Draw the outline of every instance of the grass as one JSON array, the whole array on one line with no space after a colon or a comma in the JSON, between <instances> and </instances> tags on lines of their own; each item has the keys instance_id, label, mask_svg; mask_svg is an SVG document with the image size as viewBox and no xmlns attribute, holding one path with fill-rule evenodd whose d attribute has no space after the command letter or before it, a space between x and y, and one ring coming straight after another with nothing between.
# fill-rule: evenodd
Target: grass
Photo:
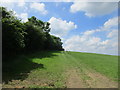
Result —
<instances>
[{"instance_id":1,"label":"grass","mask_svg":"<svg viewBox=\"0 0 120 90\"><path fill-rule=\"evenodd\" d=\"M20 87L38 88L57 88L66 87L65 82L66 84L66 79L68 76L66 75L66 71L72 69L70 68L75 68L81 71L82 72L84 72L83 68L89 68L101 73L101 74L105 75L113 80L117 79L118 73L118 57L116 56L106 55L98 54L84 53L76 52L50 51L43 51L45 52L40 52L32 54L26 55L21 55L16 58L12 62L6 63L3 64L3 80L4 84L3 87L17 87L22 86ZM89 77L85 77L83 78L87 78Z\"/></svg>"},{"instance_id":2,"label":"grass","mask_svg":"<svg viewBox=\"0 0 120 90\"><path fill-rule=\"evenodd\" d=\"M77 61L82 63L88 66L88 67L93 69L97 71L97 72L101 72L100 73L105 75L111 78L111 79L115 79L115 81L118 77L118 56L106 55L101 54L87 53L72 52L70 52L70 55L75 57Z\"/></svg>"}]
</instances>

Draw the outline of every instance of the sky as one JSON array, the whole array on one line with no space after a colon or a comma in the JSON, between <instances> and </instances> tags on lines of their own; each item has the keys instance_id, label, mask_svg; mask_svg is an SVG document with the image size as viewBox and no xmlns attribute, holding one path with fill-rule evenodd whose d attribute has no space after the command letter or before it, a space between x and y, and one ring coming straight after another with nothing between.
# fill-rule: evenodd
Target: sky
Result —
<instances>
[{"instance_id":1,"label":"sky","mask_svg":"<svg viewBox=\"0 0 120 90\"><path fill-rule=\"evenodd\" d=\"M77 2L73 1L67 2L40 2L39 0L36 2L26 2L23 0L20 1L22 2L14 2L14 0L11 0L11 2L4 2L0 4L0 6L8 7L6 8L9 10L13 10L15 15L19 18L22 19L22 22L27 22L28 19L26 19L32 17L30 16L35 16L39 19L45 22L50 22L51 26L50 24L51 31L50 34L57 36L61 38L63 43L63 48L67 51L85 52L94 53L106 54L113 55L118 55L118 17L118 3L116 2Z\"/></svg>"}]
</instances>

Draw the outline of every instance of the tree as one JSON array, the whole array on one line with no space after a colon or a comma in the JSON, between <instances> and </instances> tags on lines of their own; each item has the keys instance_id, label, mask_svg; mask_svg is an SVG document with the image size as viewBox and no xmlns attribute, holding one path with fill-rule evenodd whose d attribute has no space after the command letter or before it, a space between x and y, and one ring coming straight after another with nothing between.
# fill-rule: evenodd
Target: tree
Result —
<instances>
[{"instance_id":1,"label":"tree","mask_svg":"<svg viewBox=\"0 0 120 90\"><path fill-rule=\"evenodd\" d=\"M26 50L30 50L28 51L33 50L31 51L39 50L43 50L44 48L44 43L46 39L45 34L41 28L42 27L39 27L35 25L31 22L27 21L29 22L25 23L25 31L27 34L26 33L25 38Z\"/></svg>"},{"instance_id":2,"label":"tree","mask_svg":"<svg viewBox=\"0 0 120 90\"><path fill-rule=\"evenodd\" d=\"M21 51L21 49L25 47L24 38L24 33L25 35L24 28L24 24L19 20L15 17L13 16L12 11L8 12L5 8L2 7L2 14L3 12L2 17L2 39L3 43L2 41L3 46L2 44L3 48L3 58L5 54L6 55L7 55L19 52Z\"/></svg>"},{"instance_id":3,"label":"tree","mask_svg":"<svg viewBox=\"0 0 120 90\"><path fill-rule=\"evenodd\" d=\"M34 16L33 16L30 18L28 18L28 22L23 23L23 22L16 17L15 16L12 11L7 11L6 8L2 7L0 7L0 9L2 9L1 13L2 11L2 30L3 52L3 58L9 56L7 55L12 55L17 53L18 55L21 52L25 51L26 52L36 51L49 50L63 50L62 45L61 39L58 37L54 36L49 33L51 29L50 27L50 23L48 22L44 22L38 19Z\"/></svg>"}]
</instances>

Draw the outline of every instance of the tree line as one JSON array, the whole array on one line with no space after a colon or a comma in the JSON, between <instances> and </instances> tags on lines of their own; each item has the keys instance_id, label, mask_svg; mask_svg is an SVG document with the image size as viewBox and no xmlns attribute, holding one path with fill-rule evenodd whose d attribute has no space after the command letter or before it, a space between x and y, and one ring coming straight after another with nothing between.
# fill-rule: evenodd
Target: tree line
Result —
<instances>
[{"instance_id":1,"label":"tree line","mask_svg":"<svg viewBox=\"0 0 120 90\"><path fill-rule=\"evenodd\" d=\"M10 55L19 54L25 52L31 52L47 50L64 50L62 46L63 43L62 43L60 38L52 35L50 35L50 23L48 22L43 22L43 21L38 19L34 16L33 15L30 19L29 17L27 22L23 22L14 15L13 11L9 11L4 7L0 7L0 13L2 13L1 21L2 23L2 52L3 58L4 58Z\"/></svg>"}]
</instances>

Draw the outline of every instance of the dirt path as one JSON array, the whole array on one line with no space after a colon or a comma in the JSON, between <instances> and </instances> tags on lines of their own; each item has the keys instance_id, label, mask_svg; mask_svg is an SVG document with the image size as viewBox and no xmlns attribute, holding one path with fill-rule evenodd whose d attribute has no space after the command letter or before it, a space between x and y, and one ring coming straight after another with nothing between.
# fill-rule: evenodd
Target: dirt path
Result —
<instances>
[{"instance_id":1,"label":"dirt path","mask_svg":"<svg viewBox=\"0 0 120 90\"><path fill-rule=\"evenodd\" d=\"M83 82L82 81L82 80L78 74L75 69L71 69L73 70L69 70L67 73L68 76L66 86L67 84L67 88L83 88L84 86Z\"/></svg>"},{"instance_id":2,"label":"dirt path","mask_svg":"<svg viewBox=\"0 0 120 90\"><path fill-rule=\"evenodd\" d=\"M118 87L118 83L114 81L111 80L105 76L99 73L91 71L87 71L86 75L90 78L86 80L86 82L89 86L91 88L117 88Z\"/></svg>"},{"instance_id":3,"label":"dirt path","mask_svg":"<svg viewBox=\"0 0 120 90\"><path fill-rule=\"evenodd\" d=\"M118 86L117 82L115 82L111 80L105 76L101 75L100 73L88 71L87 72L83 74L83 72L80 73L75 70L76 69L72 69L68 71L67 72L67 77L68 75L66 83L67 88L117 88Z\"/></svg>"},{"instance_id":4,"label":"dirt path","mask_svg":"<svg viewBox=\"0 0 120 90\"><path fill-rule=\"evenodd\" d=\"M80 63L74 62L76 61L75 58L69 55L69 57L73 60L73 64L74 63L77 65L75 66L80 66L80 68L76 68L68 70L67 72L68 76L66 85L68 89L69 88L118 88L118 83L109 79L109 78L95 71L96 70L89 69L82 65L80 65Z\"/></svg>"}]
</instances>

